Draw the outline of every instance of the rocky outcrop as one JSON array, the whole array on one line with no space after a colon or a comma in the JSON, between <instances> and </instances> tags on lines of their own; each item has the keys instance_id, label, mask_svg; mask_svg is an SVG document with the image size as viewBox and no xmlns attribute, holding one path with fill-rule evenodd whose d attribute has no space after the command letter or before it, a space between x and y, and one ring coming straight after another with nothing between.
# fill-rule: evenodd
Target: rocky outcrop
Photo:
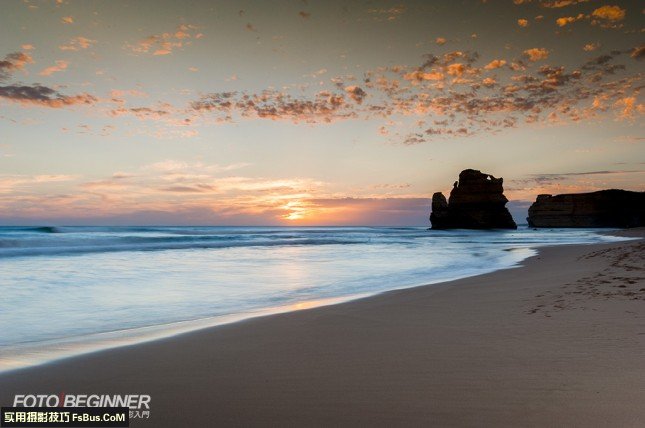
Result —
<instances>
[{"instance_id":1,"label":"rocky outcrop","mask_svg":"<svg viewBox=\"0 0 645 428\"><path fill-rule=\"evenodd\" d=\"M440 191L432 195L432 211L430 218L432 229L453 229L457 228L474 229L516 229L517 227L511 215L505 206L508 201L503 194L503 180L470 168L459 173L459 181L455 182L448 201Z\"/></svg>"},{"instance_id":2,"label":"rocky outcrop","mask_svg":"<svg viewBox=\"0 0 645 428\"><path fill-rule=\"evenodd\" d=\"M576 227L583 228L616 227L621 228L645 226L645 192L637 192L611 189L589 193L552 195L543 194L538 196L536 200L529 209L528 224L532 227L567 228Z\"/></svg>"}]
</instances>

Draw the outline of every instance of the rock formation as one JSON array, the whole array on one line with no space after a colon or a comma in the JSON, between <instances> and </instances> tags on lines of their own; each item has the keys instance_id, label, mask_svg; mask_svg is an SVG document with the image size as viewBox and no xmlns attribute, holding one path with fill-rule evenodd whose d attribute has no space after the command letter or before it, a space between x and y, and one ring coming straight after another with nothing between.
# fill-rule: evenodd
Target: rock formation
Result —
<instances>
[{"instance_id":1,"label":"rock formation","mask_svg":"<svg viewBox=\"0 0 645 428\"><path fill-rule=\"evenodd\" d=\"M589 193L552 195L543 194L538 196L536 200L529 209L528 224L532 227L542 227L563 228L578 227L582 228L615 227L623 228L645 226L645 192L637 192L611 189Z\"/></svg>"},{"instance_id":2,"label":"rock formation","mask_svg":"<svg viewBox=\"0 0 645 428\"><path fill-rule=\"evenodd\" d=\"M453 229L457 228L474 229L516 229L517 227L511 215L505 205L508 201L503 194L503 179L494 177L476 170L468 169L459 173L459 181L455 182L448 201L440 191L432 195L432 211L430 218L432 229Z\"/></svg>"}]
</instances>

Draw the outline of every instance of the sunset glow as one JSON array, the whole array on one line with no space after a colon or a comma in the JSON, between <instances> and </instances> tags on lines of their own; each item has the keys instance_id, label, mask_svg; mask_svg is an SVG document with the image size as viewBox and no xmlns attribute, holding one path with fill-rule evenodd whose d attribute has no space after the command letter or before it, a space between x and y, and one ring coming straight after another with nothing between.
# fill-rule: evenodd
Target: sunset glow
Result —
<instances>
[{"instance_id":1,"label":"sunset glow","mask_svg":"<svg viewBox=\"0 0 645 428\"><path fill-rule=\"evenodd\" d=\"M0 186L1 222L7 224L368 224L426 225L431 193L449 190L460 169L477 168L503 177L512 211L520 220L537 193L583 192L612 187L643 191L643 85L642 7L636 2L471 1L467 2L283 2L279 4L196 1L189 7L173 1L3 1L0 73Z\"/></svg>"}]
</instances>

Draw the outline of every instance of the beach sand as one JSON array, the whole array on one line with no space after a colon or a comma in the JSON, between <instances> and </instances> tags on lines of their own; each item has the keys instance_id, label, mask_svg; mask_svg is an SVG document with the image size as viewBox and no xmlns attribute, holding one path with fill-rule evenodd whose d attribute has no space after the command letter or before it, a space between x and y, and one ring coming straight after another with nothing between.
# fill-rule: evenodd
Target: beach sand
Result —
<instances>
[{"instance_id":1,"label":"beach sand","mask_svg":"<svg viewBox=\"0 0 645 428\"><path fill-rule=\"evenodd\" d=\"M152 342L103 351L0 375L0 404L12 405L14 394L102 393L151 394L151 419L131 421L131 427L282 426L467 426L520 427L543 426L612 427L644 427L645 419L645 242L641 240L621 243L549 247L518 267L447 283L390 292L342 304L269 316L202 330ZM642 229L624 233L644 237Z\"/></svg>"}]
</instances>

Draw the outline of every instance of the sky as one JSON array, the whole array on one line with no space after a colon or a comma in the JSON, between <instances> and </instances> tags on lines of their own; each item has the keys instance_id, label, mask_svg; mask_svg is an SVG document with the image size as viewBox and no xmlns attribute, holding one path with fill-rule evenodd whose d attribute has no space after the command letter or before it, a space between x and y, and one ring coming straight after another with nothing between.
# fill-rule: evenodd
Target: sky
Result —
<instances>
[{"instance_id":1,"label":"sky","mask_svg":"<svg viewBox=\"0 0 645 428\"><path fill-rule=\"evenodd\" d=\"M435 191L449 192L461 169L474 168L503 179L509 206L518 223L524 223L525 211L538 194L584 192L610 188L645 191L645 152L643 88L645 11L642 2L607 0L321 1L310 0L246 1L3 0L0 15L0 225L429 225L430 197Z\"/></svg>"}]
</instances>

